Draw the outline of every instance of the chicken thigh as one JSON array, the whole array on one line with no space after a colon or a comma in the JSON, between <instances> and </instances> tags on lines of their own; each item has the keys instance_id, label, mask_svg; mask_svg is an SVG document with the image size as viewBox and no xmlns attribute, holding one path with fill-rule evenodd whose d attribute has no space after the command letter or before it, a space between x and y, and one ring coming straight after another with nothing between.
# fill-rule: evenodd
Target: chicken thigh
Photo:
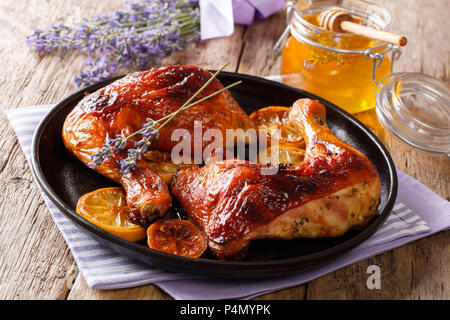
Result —
<instances>
[{"instance_id":1,"label":"chicken thigh","mask_svg":"<svg viewBox=\"0 0 450 320\"><path fill-rule=\"evenodd\" d=\"M378 173L366 156L338 139L325 124L325 107L316 100L302 99L295 102L290 111L289 120L302 131L307 145L305 158L303 163L295 167L284 169L280 168L276 174L266 174L267 165L238 160L229 160L216 162L197 169L189 169L178 172L172 181L171 190L191 219L203 228L209 239L209 249L220 259L239 259L245 254L250 241L264 238L279 239L331 237L341 236L350 229L363 227L375 216L379 202L381 189Z\"/></svg>"},{"instance_id":2,"label":"chicken thigh","mask_svg":"<svg viewBox=\"0 0 450 320\"><path fill-rule=\"evenodd\" d=\"M120 134L127 136L141 128L148 118L158 120L176 111L196 92L200 89L211 76L211 72L192 66L170 66L131 74L87 95L68 115L64 124L62 135L65 146L70 152L87 165L91 162L91 156L97 153L109 139L113 139ZM151 220L163 216L171 204L171 196L167 185L155 170L155 166L144 158L137 162L137 169L123 175L117 162L126 158L128 148L132 148L139 137L132 137L123 151L115 151L111 157L95 168L95 170L123 186L127 195L127 203L131 210L132 220L143 225L148 225ZM194 132L194 123L201 123L203 131L212 128L219 130L224 134L226 129L246 129L254 127L252 122L227 90L182 112L172 119L165 127L160 130L158 139L151 144L151 150L166 153L163 157L166 164L172 148L180 142L171 140L174 129L184 129L192 136ZM195 99L200 99L223 88L222 84L215 78ZM191 150L194 150L194 139L191 139Z\"/></svg>"}]
</instances>

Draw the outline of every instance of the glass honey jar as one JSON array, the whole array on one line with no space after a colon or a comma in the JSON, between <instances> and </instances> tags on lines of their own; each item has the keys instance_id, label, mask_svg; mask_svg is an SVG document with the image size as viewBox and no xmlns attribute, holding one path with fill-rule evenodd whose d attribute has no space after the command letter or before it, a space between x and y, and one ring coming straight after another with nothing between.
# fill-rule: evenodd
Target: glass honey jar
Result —
<instances>
[{"instance_id":1,"label":"glass honey jar","mask_svg":"<svg viewBox=\"0 0 450 320\"><path fill-rule=\"evenodd\" d=\"M391 16L385 9L359 1L302 0L295 4L289 3L287 7L287 16L288 26L283 39L281 73L284 82L310 92L331 102L351 113L361 112L375 107L375 97L378 83L392 72L394 62L400 54L400 48L391 44L348 33L331 32L319 26L319 13L329 9L337 9L350 13L355 22L384 31L389 31L391 26Z\"/></svg>"}]
</instances>

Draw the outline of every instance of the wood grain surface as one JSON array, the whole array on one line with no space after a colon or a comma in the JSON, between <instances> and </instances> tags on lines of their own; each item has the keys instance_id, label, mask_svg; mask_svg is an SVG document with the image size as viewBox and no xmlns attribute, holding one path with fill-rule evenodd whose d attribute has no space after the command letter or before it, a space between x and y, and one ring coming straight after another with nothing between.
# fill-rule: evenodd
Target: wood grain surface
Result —
<instances>
[{"instance_id":1,"label":"wood grain surface","mask_svg":"<svg viewBox=\"0 0 450 320\"><path fill-rule=\"evenodd\" d=\"M149 285L131 289L102 291L90 289L78 271L68 248L45 206L17 140L4 114L0 113L0 235L0 299L170 299L170 297L155 286ZM33 30L51 24L88 16L96 12L112 12L121 7L124 1L54 0L1 0L0 5L0 22L2 29L0 40L0 106L3 110L24 106L55 103L77 89L72 78L81 68L83 57L76 53L55 54L40 56L26 47L25 39ZM450 232L446 231L344 268L303 285L261 296L257 299L450 299ZM407 36L408 44L396 66L396 71L421 72L449 83L450 44L448 32L450 28L450 0L375 0L370 2L386 7L393 16L393 30ZM164 64L191 64L207 68L216 68L229 57L233 60L226 70L261 76L278 74L280 70L280 57L271 50L285 26L285 14L281 12L265 20L258 20L250 27L236 26L233 36L202 42L165 60ZM356 115L377 134L390 151L397 167L423 183L442 197L450 200L450 159L432 156L409 149L390 137L380 126L373 110ZM370 290L366 288L367 266L377 264L382 271L382 290Z\"/></svg>"}]
</instances>

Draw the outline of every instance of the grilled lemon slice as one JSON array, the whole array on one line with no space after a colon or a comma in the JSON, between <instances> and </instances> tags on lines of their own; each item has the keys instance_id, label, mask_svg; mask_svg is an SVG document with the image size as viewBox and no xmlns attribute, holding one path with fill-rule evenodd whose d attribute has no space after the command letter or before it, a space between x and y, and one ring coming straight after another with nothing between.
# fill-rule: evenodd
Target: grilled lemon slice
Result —
<instances>
[{"instance_id":1,"label":"grilled lemon slice","mask_svg":"<svg viewBox=\"0 0 450 320\"><path fill-rule=\"evenodd\" d=\"M135 242L146 238L146 229L131 222L129 215L129 210L124 191L118 187L112 187L95 190L82 196L77 203L76 212L87 220L104 230L129 241Z\"/></svg>"}]
</instances>

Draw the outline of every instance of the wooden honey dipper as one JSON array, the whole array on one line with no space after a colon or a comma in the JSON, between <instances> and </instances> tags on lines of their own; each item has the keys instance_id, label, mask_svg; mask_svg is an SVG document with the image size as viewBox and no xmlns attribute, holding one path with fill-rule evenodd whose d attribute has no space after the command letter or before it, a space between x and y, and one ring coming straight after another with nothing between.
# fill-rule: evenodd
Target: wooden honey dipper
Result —
<instances>
[{"instance_id":1,"label":"wooden honey dipper","mask_svg":"<svg viewBox=\"0 0 450 320\"><path fill-rule=\"evenodd\" d=\"M404 36L389 32L379 30L369 27L353 22L353 18L350 14L340 10L334 9L330 9L322 12L319 17L319 22L320 26L330 31L337 32L347 32L390 43L400 46L405 46L407 43L407 38Z\"/></svg>"}]
</instances>

